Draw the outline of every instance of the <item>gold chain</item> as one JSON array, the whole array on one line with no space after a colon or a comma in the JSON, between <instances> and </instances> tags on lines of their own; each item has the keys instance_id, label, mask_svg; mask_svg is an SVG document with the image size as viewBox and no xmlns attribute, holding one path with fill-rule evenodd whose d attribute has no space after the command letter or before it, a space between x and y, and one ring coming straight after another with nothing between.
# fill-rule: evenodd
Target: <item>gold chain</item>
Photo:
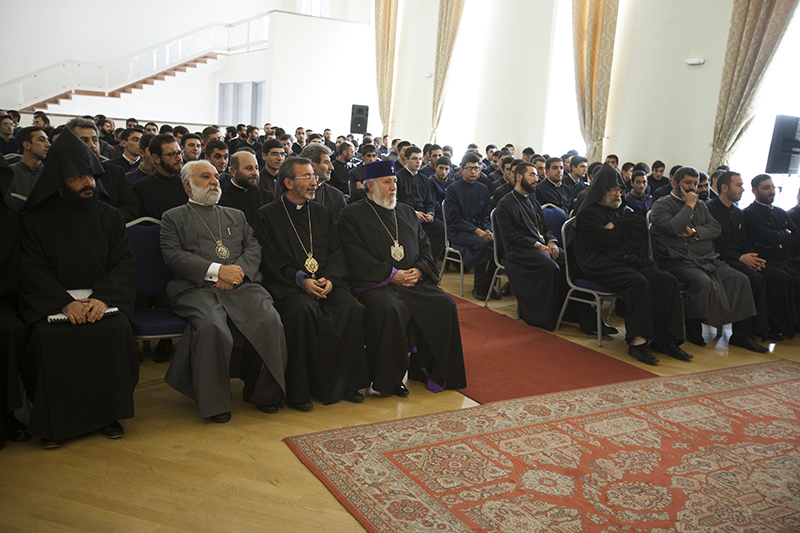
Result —
<instances>
[{"instance_id":1,"label":"gold chain","mask_svg":"<svg viewBox=\"0 0 800 533\"><path fill-rule=\"evenodd\" d=\"M281 197L281 202L284 208L290 223L307 258L304 265L308 271L312 274L312 278L315 278L315 274L318 269L318 263L313 257L313 237L310 211L310 207L307 206L308 221L309 227L310 251L306 249L292 220L285 202L285 195Z\"/></svg>"},{"instance_id":2,"label":"gold chain","mask_svg":"<svg viewBox=\"0 0 800 533\"><path fill-rule=\"evenodd\" d=\"M371 202L366 202L372 209L387 232L393 240L395 244L399 244L399 232L397 222L396 211L392 210L394 218L396 229L396 236L392 237L391 233L385 224L382 220L377 212Z\"/></svg>"},{"instance_id":3,"label":"gold chain","mask_svg":"<svg viewBox=\"0 0 800 533\"><path fill-rule=\"evenodd\" d=\"M218 223L218 228L220 236L217 240L213 234L208 225L200 215L192 208L190 203L186 204L192 212L197 216L207 229L209 233L216 245L215 254L222 259L228 259L230 252L228 248L223 244L222 240L221 221L219 211L220 210L214 209L217 215ZM213 209L216 206L212 206Z\"/></svg>"}]
</instances>

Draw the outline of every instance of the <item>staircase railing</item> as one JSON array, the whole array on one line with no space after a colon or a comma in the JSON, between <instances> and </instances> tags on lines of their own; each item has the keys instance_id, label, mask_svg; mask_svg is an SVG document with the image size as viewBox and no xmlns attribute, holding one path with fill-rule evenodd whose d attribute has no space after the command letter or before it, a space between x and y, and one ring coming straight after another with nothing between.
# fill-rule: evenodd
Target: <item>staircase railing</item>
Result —
<instances>
[{"instance_id":1,"label":"staircase railing","mask_svg":"<svg viewBox=\"0 0 800 533\"><path fill-rule=\"evenodd\" d=\"M106 96L113 92L179 66L213 54L220 55L252 51L266 48L268 39L269 13L265 13L226 25L213 23L170 39L154 46L134 53L110 63L98 63L69 60L64 60L21 77L0 84L0 109L20 109L66 93Z\"/></svg>"}]
</instances>

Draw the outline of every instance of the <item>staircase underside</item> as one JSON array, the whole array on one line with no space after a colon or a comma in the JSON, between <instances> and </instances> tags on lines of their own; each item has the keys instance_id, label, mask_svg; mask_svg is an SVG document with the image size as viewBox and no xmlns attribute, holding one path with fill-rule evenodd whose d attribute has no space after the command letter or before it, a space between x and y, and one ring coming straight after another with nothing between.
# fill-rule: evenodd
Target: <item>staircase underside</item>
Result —
<instances>
[{"instance_id":1,"label":"staircase underside","mask_svg":"<svg viewBox=\"0 0 800 533\"><path fill-rule=\"evenodd\" d=\"M216 60L220 54L216 53L210 53L202 56L174 66L145 78L109 92L78 89L73 89L43 100L33 103L19 110L22 112L33 112L37 110L47 110L50 105L57 105L64 100L71 100L73 95L102 97L119 98L124 94L130 94L135 90L143 89L145 86L154 85L156 81L162 81L169 77L175 76L180 72L187 72L188 69L195 68L201 64L206 64L211 60Z\"/></svg>"}]
</instances>

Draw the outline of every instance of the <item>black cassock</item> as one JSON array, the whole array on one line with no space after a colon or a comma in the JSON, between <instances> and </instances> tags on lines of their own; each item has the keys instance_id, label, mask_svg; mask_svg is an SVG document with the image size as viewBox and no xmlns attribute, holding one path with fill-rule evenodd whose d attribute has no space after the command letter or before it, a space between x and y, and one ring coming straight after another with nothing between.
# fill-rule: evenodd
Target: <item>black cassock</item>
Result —
<instances>
[{"instance_id":1,"label":"black cassock","mask_svg":"<svg viewBox=\"0 0 800 533\"><path fill-rule=\"evenodd\" d=\"M222 188L222 194L218 203L220 205L233 208L238 209L244 213L248 224L255 230L257 221L256 214L259 209L274 200L273 194L266 189L257 186L247 189L241 187L230 181L226 186Z\"/></svg>"},{"instance_id":2,"label":"black cassock","mask_svg":"<svg viewBox=\"0 0 800 533\"><path fill-rule=\"evenodd\" d=\"M504 265L515 292L519 306L520 318L530 325L550 330L554 330L560 308L566 295L567 289L563 250L555 261L537 248L537 243L546 246L549 242L558 241L545 222L540 205L531 195L525 196L513 190L499 201L495 215L502 244L502 252Z\"/></svg>"},{"instance_id":3,"label":"black cassock","mask_svg":"<svg viewBox=\"0 0 800 533\"><path fill-rule=\"evenodd\" d=\"M305 202L300 208L283 197L259 210L257 215L256 236L262 247L261 271L264 278L263 283L275 300L274 304L283 321L289 357L285 373L286 381L287 404L304 403L313 397L329 404L339 401L345 394L369 386L362 325L364 308L351 293L345 279L347 271L336 228L330 210L324 206L313 202ZM315 276L319 279L324 277L332 282L333 288L325 299L316 300L306 294L298 284L301 279ZM313 240L313 256L319 267L313 275L305 264L308 257L302 247L312 252L309 234L309 215Z\"/></svg>"},{"instance_id":4,"label":"black cassock","mask_svg":"<svg viewBox=\"0 0 800 533\"><path fill-rule=\"evenodd\" d=\"M640 336L652 340L658 345L664 346L672 342L681 343L683 336L682 308L678 281L673 275L658 268L652 260L639 254L647 237L647 224L644 216L623 206L615 210L596 203L582 207L577 216L574 227L576 238L572 245L571 251L584 277L622 294L626 303L625 310L626 339L629 343L634 337ZM613 222L614 228L604 228L609 222Z\"/></svg>"},{"instance_id":5,"label":"black cassock","mask_svg":"<svg viewBox=\"0 0 800 533\"><path fill-rule=\"evenodd\" d=\"M98 177L108 195L107 203L120 210L126 223L137 218L139 208L139 204L131 186L125 176L125 171L119 166L105 162L100 162L106 173Z\"/></svg>"},{"instance_id":6,"label":"black cassock","mask_svg":"<svg viewBox=\"0 0 800 533\"><path fill-rule=\"evenodd\" d=\"M342 209L347 205L344 195L340 190L328 183L319 184L313 201L327 207L331 212L335 224L338 224L341 214Z\"/></svg>"},{"instance_id":7,"label":"black cassock","mask_svg":"<svg viewBox=\"0 0 800 533\"><path fill-rule=\"evenodd\" d=\"M75 208L55 196L38 206L23 218L24 232L20 254L20 308L25 322L31 325L31 334L21 368L26 390L33 403L28 427L30 432L42 437L60 440L92 432L119 420L134 417L133 391L138 381L139 365L137 349L131 326L135 296L134 276L136 260L130 249L121 212L101 201L88 208ZM92 289L91 297L121 309L121 314L104 317L96 323L73 326L69 323L47 324L47 315L54 314L73 300L66 289Z\"/></svg>"},{"instance_id":8,"label":"black cassock","mask_svg":"<svg viewBox=\"0 0 800 533\"><path fill-rule=\"evenodd\" d=\"M748 276L757 311L753 324L753 331L763 337L768 336L768 323L772 322L789 340L795 336L795 325L797 321L797 313L791 275L768 260L766 266L760 271L753 270L738 260L743 254L756 252L753 246L748 242L744 214L737 206L726 207L718 197L708 203L708 211L721 225L721 233L715 240L715 251L719 254L720 258L733 268Z\"/></svg>"},{"instance_id":9,"label":"black cassock","mask_svg":"<svg viewBox=\"0 0 800 533\"><path fill-rule=\"evenodd\" d=\"M21 230L19 215L13 207L13 201L9 195L5 196L13 174L3 160L0 167L4 175L0 179L0 215L0 279L2 283L0 287L0 449L6 441L6 415L23 405L19 379L18 366L21 359L28 330L22 320L17 307L17 291L18 287L17 262Z\"/></svg>"},{"instance_id":10,"label":"black cassock","mask_svg":"<svg viewBox=\"0 0 800 533\"><path fill-rule=\"evenodd\" d=\"M163 175L158 171L135 182L133 188L140 205L139 217L150 217L161 220L164 212L187 203L188 197L180 175L170 177Z\"/></svg>"},{"instance_id":11,"label":"black cassock","mask_svg":"<svg viewBox=\"0 0 800 533\"><path fill-rule=\"evenodd\" d=\"M392 393L395 385L400 384L406 371L416 379L424 366L433 381L448 388L461 388L466 386L462 347L456 305L452 298L437 286L438 272L430 253L430 245L413 208L399 202L394 210L385 209L366 198L343 209L339 229L342 245L347 262L350 283L359 295L359 299L365 306L364 332L372 389L384 393ZM415 267L421 270L423 277L414 287L404 287L389 282L396 270L407 270ZM399 260L392 259L391 250L395 236L395 215L399 234L399 244L403 246L404 257ZM409 364L409 347L413 348Z\"/></svg>"}]
</instances>

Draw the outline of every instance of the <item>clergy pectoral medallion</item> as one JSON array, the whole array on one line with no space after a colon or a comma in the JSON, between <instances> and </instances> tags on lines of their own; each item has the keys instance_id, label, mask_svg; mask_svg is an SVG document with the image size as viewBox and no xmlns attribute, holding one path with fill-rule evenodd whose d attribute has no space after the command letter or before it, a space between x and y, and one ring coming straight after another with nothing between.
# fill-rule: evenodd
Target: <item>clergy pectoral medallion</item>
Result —
<instances>
[{"instance_id":1,"label":"clergy pectoral medallion","mask_svg":"<svg viewBox=\"0 0 800 533\"><path fill-rule=\"evenodd\" d=\"M215 250L216 255L221 259L227 259L230 257L230 253L229 249L225 246L221 240L217 240Z\"/></svg>"},{"instance_id":2,"label":"clergy pectoral medallion","mask_svg":"<svg viewBox=\"0 0 800 533\"><path fill-rule=\"evenodd\" d=\"M311 253L307 254L307 258L304 263L304 266L309 273L311 273L313 278L318 269L319 265L317 261Z\"/></svg>"},{"instance_id":3,"label":"clergy pectoral medallion","mask_svg":"<svg viewBox=\"0 0 800 533\"><path fill-rule=\"evenodd\" d=\"M393 244L390 249L391 257L396 261L401 261L404 257L404 249L402 245L401 246L397 240Z\"/></svg>"}]
</instances>

